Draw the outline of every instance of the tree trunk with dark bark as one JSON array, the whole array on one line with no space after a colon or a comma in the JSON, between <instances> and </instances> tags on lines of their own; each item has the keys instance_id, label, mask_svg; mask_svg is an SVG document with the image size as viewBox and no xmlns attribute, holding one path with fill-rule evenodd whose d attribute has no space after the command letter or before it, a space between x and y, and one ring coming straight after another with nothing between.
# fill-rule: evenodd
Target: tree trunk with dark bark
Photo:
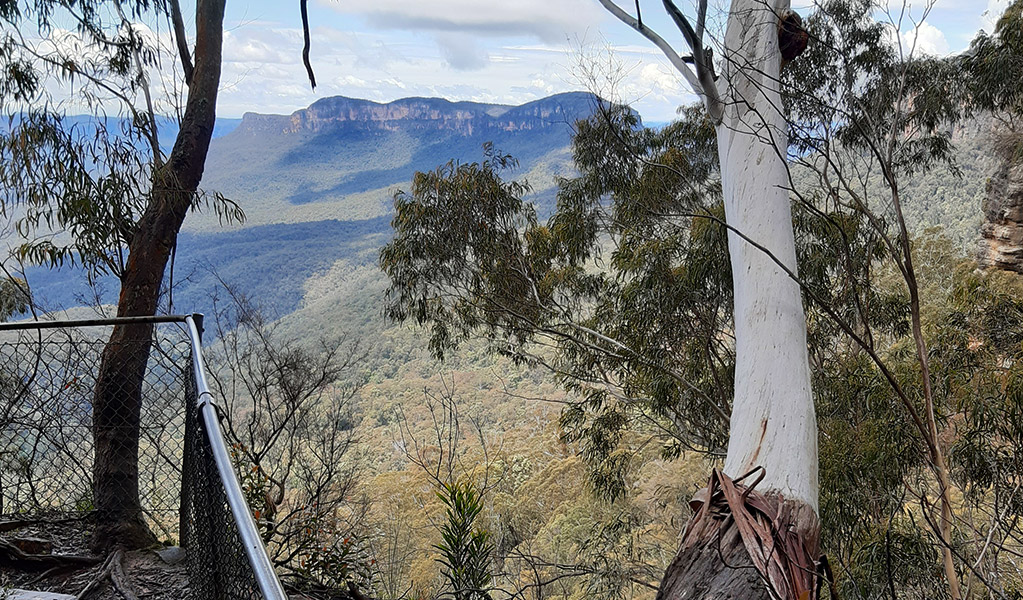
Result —
<instances>
[{"instance_id":1,"label":"tree trunk with dark bark","mask_svg":"<svg viewBox=\"0 0 1023 600\"><path fill-rule=\"evenodd\" d=\"M690 504L696 511L683 534L678 553L668 568L659 588L657 599L730 599L753 600L774 599L809 600L816 599L828 578L827 566L819 561L817 516L806 503L789 501L775 494L764 495L754 489L760 479L746 485L733 481L719 470L715 470L709 483ZM758 469L747 475L758 474L763 478L763 469Z\"/></svg>"},{"instance_id":2,"label":"tree trunk with dark bark","mask_svg":"<svg viewBox=\"0 0 1023 600\"><path fill-rule=\"evenodd\" d=\"M182 222L191 206L202 175L215 121L216 99L220 81L225 0L198 0L196 10L196 38L194 71L190 82L186 107L177 139L169 159L154 172L151 196L148 206L136 226L129 248L129 260L122 280L117 316L155 315L164 272ZM138 487L138 457L143 383L153 330L152 324L116 325L103 352L95 392L93 410L93 431L95 447L93 493L98 522L90 544L96 552L115 546L131 548L145 547L156 540L144 522Z\"/></svg>"}]
</instances>

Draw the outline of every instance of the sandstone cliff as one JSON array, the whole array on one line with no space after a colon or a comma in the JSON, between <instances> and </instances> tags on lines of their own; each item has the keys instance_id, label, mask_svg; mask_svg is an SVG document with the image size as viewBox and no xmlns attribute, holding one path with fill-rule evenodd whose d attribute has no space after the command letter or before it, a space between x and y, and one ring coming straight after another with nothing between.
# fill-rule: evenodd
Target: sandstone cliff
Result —
<instances>
[{"instance_id":1,"label":"sandstone cliff","mask_svg":"<svg viewBox=\"0 0 1023 600\"><path fill-rule=\"evenodd\" d=\"M988 182L983 207L985 221L981 228L982 241L978 258L980 266L1023 273L1023 152L1023 136L1015 135L1011 139L1003 140L999 143L1002 159L997 169Z\"/></svg>"},{"instance_id":2,"label":"sandstone cliff","mask_svg":"<svg viewBox=\"0 0 1023 600\"><path fill-rule=\"evenodd\" d=\"M238 128L240 134L263 135L317 134L345 130L378 131L444 131L466 136L494 131L505 132L539 130L569 124L592 113L597 98L591 94L579 92L560 94L515 107L471 102L453 102L436 98L406 98L384 104L340 96L321 99L305 109L297 111L291 115L268 115L247 112Z\"/></svg>"}]
</instances>

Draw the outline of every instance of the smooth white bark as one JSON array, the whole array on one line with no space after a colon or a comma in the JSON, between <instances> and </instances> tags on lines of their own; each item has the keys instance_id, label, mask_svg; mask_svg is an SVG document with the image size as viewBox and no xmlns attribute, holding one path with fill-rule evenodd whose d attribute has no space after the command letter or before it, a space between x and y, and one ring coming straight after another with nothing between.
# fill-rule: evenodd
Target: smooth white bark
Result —
<instances>
[{"instance_id":1,"label":"smooth white bark","mask_svg":"<svg viewBox=\"0 0 1023 600\"><path fill-rule=\"evenodd\" d=\"M737 231L729 231L728 244L733 275L736 352L735 388L725 472L735 478L758 466L765 467L765 477L757 489L782 494L786 499L803 501L818 510L818 485L817 430L810 384L805 317L799 285L773 260L778 259L795 274L796 266L786 156L787 128L777 82L780 71L777 30L778 16L788 8L788 0L734 0L726 35L724 69L719 83L725 112L717 130L726 222ZM746 241L743 236L766 248L774 258Z\"/></svg>"},{"instance_id":2,"label":"smooth white bark","mask_svg":"<svg viewBox=\"0 0 1023 600\"><path fill-rule=\"evenodd\" d=\"M732 0L720 69L722 76L715 81L710 65L698 65L699 77L664 39L617 6L614 0L597 0L613 15L655 43L703 99L716 126L730 257L733 273L736 356L735 386L728 447L724 471L734 478L762 465L766 475L757 488L762 492L780 494L789 500L802 501L818 512L817 430L810 382L805 317L799 285L774 261L778 260L793 274L797 273L786 161L787 131L779 90L781 56L778 47L778 20L790 7L790 0ZM694 45L704 52L701 27Z\"/></svg>"}]
</instances>

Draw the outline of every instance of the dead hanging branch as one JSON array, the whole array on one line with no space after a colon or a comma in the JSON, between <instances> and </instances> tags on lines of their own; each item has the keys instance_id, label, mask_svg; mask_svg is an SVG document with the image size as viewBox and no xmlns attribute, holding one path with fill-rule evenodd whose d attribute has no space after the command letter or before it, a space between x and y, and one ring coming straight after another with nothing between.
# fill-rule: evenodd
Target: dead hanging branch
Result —
<instances>
[{"instance_id":1,"label":"dead hanging branch","mask_svg":"<svg viewBox=\"0 0 1023 600\"><path fill-rule=\"evenodd\" d=\"M303 60L310 82L312 88L315 89L316 85L315 77L310 60L310 46L311 44L309 23L308 19L307 0L300 0L300 9L303 28L304 41L303 52Z\"/></svg>"}]
</instances>

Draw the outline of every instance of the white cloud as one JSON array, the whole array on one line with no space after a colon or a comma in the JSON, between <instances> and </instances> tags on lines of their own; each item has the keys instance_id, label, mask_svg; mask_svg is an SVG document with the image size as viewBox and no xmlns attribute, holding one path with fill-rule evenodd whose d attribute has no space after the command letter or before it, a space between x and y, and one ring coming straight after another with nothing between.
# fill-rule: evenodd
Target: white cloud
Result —
<instances>
[{"instance_id":1,"label":"white cloud","mask_svg":"<svg viewBox=\"0 0 1023 600\"><path fill-rule=\"evenodd\" d=\"M981 18L982 27L986 32L991 33L994 29L997 22L1009 4L1009 0L989 0L987 7Z\"/></svg>"},{"instance_id":2,"label":"white cloud","mask_svg":"<svg viewBox=\"0 0 1023 600\"><path fill-rule=\"evenodd\" d=\"M299 39L294 31L271 29L259 29L251 28L242 32L226 31L224 35L224 62L244 62L258 63L262 65L271 64L293 64L297 62L299 57L292 49L298 44Z\"/></svg>"},{"instance_id":3,"label":"white cloud","mask_svg":"<svg viewBox=\"0 0 1023 600\"><path fill-rule=\"evenodd\" d=\"M666 93L678 93L681 83L680 77L674 71L660 63L648 63L639 70L638 83L644 89L648 89L655 92Z\"/></svg>"},{"instance_id":4,"label":"white cloud","mask_svg":"<svg viewBox=\"0 0 1023 600\"><path fill-rule=\"evenodd\" d=\"M603 16L599 4L591 0L545 0L552 8L540 7L540 0L526 0L493 9L497 14L478 15L480 2L473 0L474 10L455 10L470 5L466 0L424 0L429 8L447 7L442 13L448 21L475 20L478 28L459 32L438 28L420 31L352 29L349 17L346 25L321 23L313 27L312 60L318 83L315 92L309 89L301 61L302 31L269 23L247 23L231 30L225 42L224 85L218 100L218 111L223 117L238 116L247 111L283 114L305 107L321 97L342 95L386 102L409 96L438 96L453 100L520 104L558 93L586 88L573 73L583 52L582 43L563 36L550 43L524 25L515 25L519 34L508 35L497 22L524 15L541 16L555 24L557 29L573 25L564 13L574 6L581 15L575 25ZM649 121L671 120L677 107L695 99L656 49L636 42L630 34L623 44L605 42L625 64L619 74L616 97L632 104ZM384 10L406 10L413 15L431 11L393 0L377 0ZM346 0L338 9L354 5L360 15L371 9L368 0ZM485 36L487 21L492 22L493 37Z\"/></svg>"},{"instance_id":5,"label":"white cloud","mask_svg":"<svg viewBox=\"0 0 1023 600\"><path fill-rule=\"evenodd\" d=\"M461 33L447 32L441 32L436 35L437 43L447 63L456 70L477 70L486 66L490 61L488 53L477 44L475 38Z\"/></svg>"},{"instance_id":6,"label":"white cloud","mask_svg":"<svg viewBox=\"0 0 1023 600\"><path fill-rule=\"evenodd\" d=\"M946 56L950 51L950 46L943 32L927 22L922 22L915 28L901 33L900 37L904 51L915 56Z\"/></svg>"},{"instance_id":7,"label":"white cloud","mask_svg":"<svg viewBox=\"0 0 1023 600\"><path fill-rule=\"evenodd\" d=\"M443 31L469 33L484 36L527 35L551 42L564 39L566 34L579 33L598 24L603 16L600 7L591 0L518 0L486 3L484 8L479 0L346 0L342 2L327 2L320 0L322 4L343 13L363 16L374 28L419 31Z\"/></svg>"}]
</instances>

